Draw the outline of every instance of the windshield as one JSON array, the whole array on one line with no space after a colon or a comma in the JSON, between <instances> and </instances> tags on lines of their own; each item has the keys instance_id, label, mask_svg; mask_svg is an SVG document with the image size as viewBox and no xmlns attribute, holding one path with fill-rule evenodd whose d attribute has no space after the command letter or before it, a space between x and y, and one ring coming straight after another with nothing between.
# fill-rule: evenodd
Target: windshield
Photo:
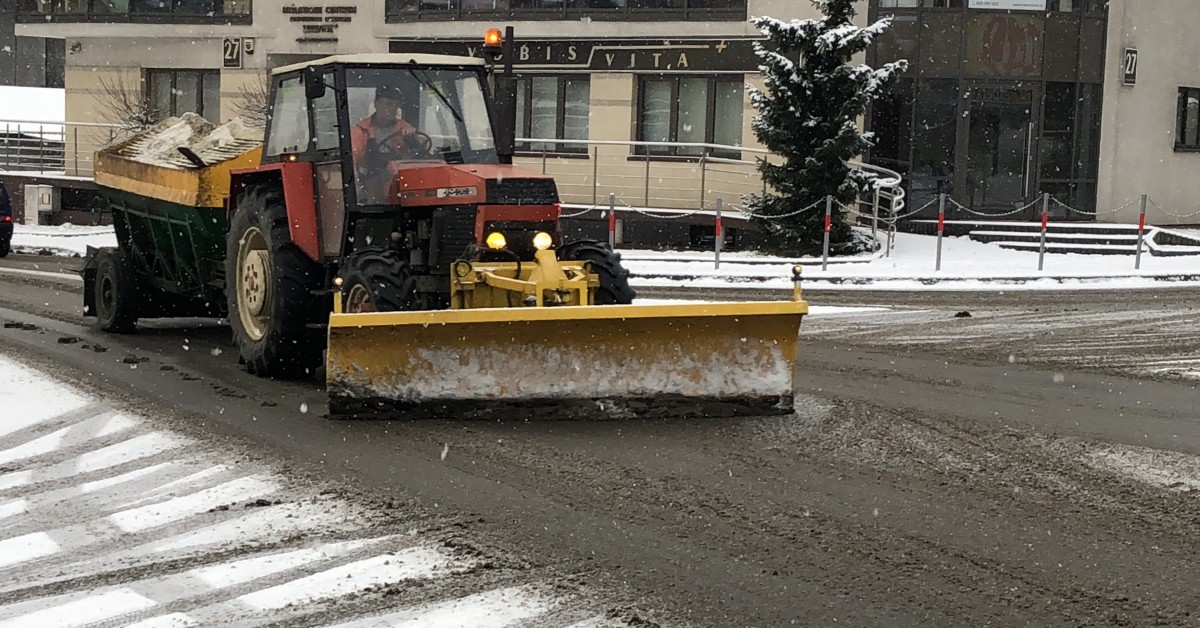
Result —
<instances>
[{"instance_id":1,"label":"windshield","mask_svg":"<svg viewBox=\"0 0 1200 628\"><path fill-rule=\"evenodd\" d=\"M410 67L390 67L385 69L353 68L347 70L347 100L352 128L352 148L360 201L366 204L387 203L386 194L396 173L406 163L437 161L455 163L498 163L488 109L479 72L465 69L429 69L414 65Z\"/></svg>"}]
</instances>

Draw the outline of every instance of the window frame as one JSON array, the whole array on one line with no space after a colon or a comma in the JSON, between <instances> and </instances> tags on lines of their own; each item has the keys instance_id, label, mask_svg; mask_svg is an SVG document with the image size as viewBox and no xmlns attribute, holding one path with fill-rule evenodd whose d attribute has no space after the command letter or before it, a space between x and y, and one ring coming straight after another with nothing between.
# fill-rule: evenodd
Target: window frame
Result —
<instances>
[{"instance_id":1,"label":"window frame","mask_svg":"<svg viewBox=\"0 0 1200 628\"><path fill-rule=\"evenodd\" d=\"M243 13L215 13L211 16L194 13L177 12L176 2L172 1L170 9L165 11L112 13L97 11L96 0L78 0L86 5L85 10L67 12L62 10L63 0L54 0L46 11L24 10L17 14L17 21L23 23L77 23L84 22L107 23L198 24L215 24L248 25L253 23L253 0L239 0L244 3L245 9Z\"/></svg>"},{"instance_id":2,"label":"window frame","mask_svg":"<svg viewBox=\"0 0 1200 628\"><path fill-rule=\"evenodd\" d=\"M198 87L197 100L201 110L194 112L215 124L219 124L222 105L221 98L221 70L209 68L204 69L196 68L144 68L142 80L144 94L149 95L147 99L153 104L152 97L152 89L154 85L154 75L170 74L170 112L153 112L160 120L169 117L181 115L178 109L178 96L177 89L179 74L185 72L190 72L198 74ZM205 110L204 93L207 77L215 78L217 85L216 120L207 116Z\"/></svg>"},{"instance_id":3,"label":"window frame","mask_svg":"<svg viewBox=\"0 0 1200 628\"><path fill-rule=\"evenodd\" d=\"M406 0L386 0L384 6L386 23L400 23L418 21L456 21L466 19L488 21L519 20L524 21L559 20L577 21L584 18L596 21L742 21L748 19L749 0L729 0L730 8L713 8L705 6L691 6L706 4L713 0L677 0L682 6L678 8L662 8L630 7L637 0L625 0L625 5L619 8L585 7L571 7L568 0L562 0L560 7L549 8L535 7L513 7L488 10L473 8L463 9L462 0L439 0L451 6L445 9L420 9L413 11L404 10L401 5Z\"/></svg>"},{"instance_id":4,"label":"window frame","mask_svg":"<svg viewBox=\"0 0 1200 628\"><path fill-rule=\"evenodd\" d=\"M518 73L516 77L517 88L524 96L525 110L516 123L517 137L535 139L555 139L553 150L536 149L529 142L517 142L516 147L517 156L539 156L543 155L570 156L588 156L589 146L585 143L590 137L583 140L563 138L565 131L567 80L587 81L589 88L588 114L591 113L590 91L591 85L591 75L586 73ZM533 83L535 78L556 78L555 130L553 138L532 138L533 106ZM583 143L581 146L566 146Z\"/></svg>"},{"instance_id":5,"label":"window frame","mask_svg":"<svg viewBox=\"0 0 1200 628\"><path fill-rule=\"evenodd\" d=\"M968 0L889 0L894 4L884 5L882 0L870 0L869 6L870 10L889 11L943 11L954 12L958 11L1008 13L1008 9L970 9ZM1045 13L1064 13L1090 17L1105 17L1107 13L1108 0L1076 0L1079 4L1077 8L1061 9L1062 0L1048 0ZM1038 11L1028 11L1032 13L1041 13Z\"/></svg>"},{"instance_id":6,"label":"window frame","mask_svg":"<svg viewBox=\"0 0 1200 628\"><path fill-rule=\"evenodd\" d=\"M645 141L643 133L647 91L646 84L652 82L669 82L671 87L669 120L668 125L669 131L668 142L678 142L680 98L681 83L685 79L703 79L707 81L704 144L715 144L717 83L736 83L744 86L746 78L743 74L730 75L716 74L705 75L691 74L681 75L638 75L636 85L637 92L635 118L635 141ZM741 159L742 151L706 150L699 154L680 153L680 146L657 147L634 145L633 156L641 159L692 160L698 161L703 155L731 159ZM740 128L745 128L744 114ZM745 95L743 89L743 110L745 106Z\"/></svg>"},{"instance_id":7,"label":"window frame","mask_svg":"<svg viewBox=\"0 0 1200 628\"><path fill-rule=\"evenodd\" d=\"M1187 143L1186 138L1189 130L1187 122L1188 114L1187 100L1190 95L1200 102L1200 88L1180 86L1177 93L1177 102L1176 131L1174 141L1174 152L1200 152L1200 119L1198 119L1196 132L1197 140L1194 144Z\"/></svg>"}]
</instances>

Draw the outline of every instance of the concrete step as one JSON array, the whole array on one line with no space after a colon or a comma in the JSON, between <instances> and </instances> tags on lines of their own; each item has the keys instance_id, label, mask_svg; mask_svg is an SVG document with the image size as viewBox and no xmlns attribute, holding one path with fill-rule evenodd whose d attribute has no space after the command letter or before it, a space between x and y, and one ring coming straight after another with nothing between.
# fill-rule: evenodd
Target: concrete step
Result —
<instances>
[{"instance_id":1,"label":"concrete step","mask_svg":"<svg viewBox=\"0 0 1200 628\"><path fill-rule=\"evenodd\" d=\"M1046 249L1048 253L1062 254L1067 253L1095 255L1136 255L1136 243L1126 244L1079 244L1067 242L1053 242L1047 241ZM1030 241L1002 240L991 242L1003 248L1016 250L1033 251L1040 251L1040 241ZM1143 254L1154 254L1150 248L1145 246L1142 250Z\"/></svg>"},{"instance_id":2,"label":"concrete step","mask_svg":"<svg viewBox=\"0 0 1200 628\"><path fill-rule=\"evenodd\" d=\"M1137 241L1138 237L1136 230L1132 233L1088 234L1053 232L1048 230L1046 236L1048 242L1065 242L1090 245L1124 245L1133 246ZM969 236L972 240L980 242L1002 242L1009 241L1036 242L1040 241L1041 232L1013 231L985 230L970 232Z\"/></svg>"}]
</instances>

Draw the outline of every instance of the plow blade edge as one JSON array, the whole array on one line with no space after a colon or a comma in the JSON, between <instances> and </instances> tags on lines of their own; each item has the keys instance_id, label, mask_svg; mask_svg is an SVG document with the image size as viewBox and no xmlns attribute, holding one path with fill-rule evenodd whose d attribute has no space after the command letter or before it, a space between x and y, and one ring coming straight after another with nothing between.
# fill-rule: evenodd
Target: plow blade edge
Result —
<instances>
[{"instance_id":1,"label":"plow blade edge","mask_svg":"<svg viewBox=\"0 0 1200 628\"><path fill-rule=\"evenodd\" d=\"M477 418L586 418L680 416L728 416L791 413L799 327L808 304L796 302L589 306L554 308L512 308L386 313L332 314L329 325L327 381L331 415L343 417L385 414L416 417Z\"/></svg>"}]
</instances>

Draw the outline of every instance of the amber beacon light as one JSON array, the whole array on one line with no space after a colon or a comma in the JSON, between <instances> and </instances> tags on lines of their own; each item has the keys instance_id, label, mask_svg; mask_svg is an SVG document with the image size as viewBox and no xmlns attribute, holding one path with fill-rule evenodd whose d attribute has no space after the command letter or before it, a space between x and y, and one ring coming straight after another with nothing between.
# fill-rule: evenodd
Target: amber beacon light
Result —
<instances>
[{"instance_id":1,"label":"amber beacon light","mask_svg":"<svg viewBox=\"0 0 1200 628\"><path fill-rule=\"evenodd\" d=\"M498 48L502 45L503 37L500 28L491 28L486 31L484 38L484 46L490 48Z\"/></svg>"}]
</instances>

